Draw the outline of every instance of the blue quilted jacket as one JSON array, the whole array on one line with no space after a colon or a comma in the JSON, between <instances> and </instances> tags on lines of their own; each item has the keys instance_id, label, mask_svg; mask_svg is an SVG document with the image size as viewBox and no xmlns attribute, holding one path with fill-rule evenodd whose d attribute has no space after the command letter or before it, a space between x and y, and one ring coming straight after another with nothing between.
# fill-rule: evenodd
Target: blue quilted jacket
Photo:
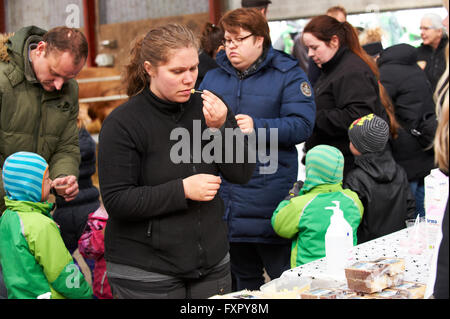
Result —
<instances>
[{"instance_id":1,"label":"blue quilted jacket","mask_svg":"<svg viewBox=\"0 0 450 319\"><path fill-rule=\"evenodd\" d=\"M251 71L244 75L238 73L230 63L224 51L220 52L216 59L219 67L207 73L199 88L216 92L223 98L235 114L245 114L251 116L254 122L255 136L258 151L256 168L250 182L245 185L237 185L223 181L219 192L226 206L224 218L228 222L230 242L283 243L287 241L275 234L271 225L271 217L278 204L285 196L296 181L298 170L298 155L295 145L304 142L311 134L313 129L316 109L312 89L305 74L298 65L298 61L288 55L269 47L264 61ZM265 150L266 156L259 155ZM272 129L276 129L277 136Z\"/></svg>"}]
</instances>

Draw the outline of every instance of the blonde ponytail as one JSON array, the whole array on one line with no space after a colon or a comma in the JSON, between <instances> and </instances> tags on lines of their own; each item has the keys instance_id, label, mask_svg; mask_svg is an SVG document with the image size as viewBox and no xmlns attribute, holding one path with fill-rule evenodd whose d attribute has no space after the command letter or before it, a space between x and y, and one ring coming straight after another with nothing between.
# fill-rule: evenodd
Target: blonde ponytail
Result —
<instances>
[{"instance_id":1,"label":"blonde ponytail","mask_svg":"<svg viewBox=\"0 0 450 319\"><path fill-rule=\"evenodd\" d=\"M124 87L125 85L127 96L131 97L140 93L144 88L149 86L150 80L148 75L145 70L142 62L141 57L142 44L144 40L144 36L135 41L134 45L130 52L130 62L125 68L125 73L123 77Z\"/></svg>"}]
</instances>

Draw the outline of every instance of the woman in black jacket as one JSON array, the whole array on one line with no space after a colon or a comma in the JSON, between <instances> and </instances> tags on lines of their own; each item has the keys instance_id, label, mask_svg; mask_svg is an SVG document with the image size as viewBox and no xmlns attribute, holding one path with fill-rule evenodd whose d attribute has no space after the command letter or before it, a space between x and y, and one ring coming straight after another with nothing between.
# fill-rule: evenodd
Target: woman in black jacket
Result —
<instances>
[{"instance_id":1,"label":"woman in black jacket","mask_svg":"<svg viewBox=\"0 0 450 319\"><path fill-rule=\"evenodd\" d=\"M187 27L173 24L159 27L148 32L146 36L135 44L125 78L129 101L115 109L104 122L99 138L99 179L102 198L109 215L105 236L105 255L108 277L115 298L206 298L216 294L230 292L231 283L226 223L221 219L224 213L223 201L217 194L221 181L219 173L230 182L245 183L251 178L255 164L249 164L247 143L243 136L220 140L223 134L238 128L234 115L220 99L210 92L191 94L198 72L198 45L195 36ZM237 155L244 155L239 163ZM245 153L236 154L237 149Z\"/></svg>"},{"instance_id":2,"label":"woman in black jacket","mask_svg":"<svg viewBox=\"0 0 450 319\"><path fill-rule=\"evenodd\" d=\"M344 179L347 172L354 167L353 156L350 151L347 130L350 124L355 120L367 114L373 113L388 121L387 116L380 99L379 88L377 80L377 67L361 47L355 29L347 22L340 22L333 18L325 15L313 18L303 30L303 40L308 49L308 54L321 69L322 73L314 86L315 100L317 109L316 120L312 136L305 142L306 152L315 146L321 144L327 144L338 148L343 154L345 159L344 174Z\"/></svg>"},{"instance_id":3,"label":"woman in black jacket","mask_svg":"<svg viewBox=\"0 0 450 319\"><path fill-rule=\"evenodd\" d=\"M431 147L431 139L428 145L419 135L422 126L428 122L432 124L430 137L433 138L436 124L435 109L431 88L425 74L416 63L417 57L417 49L407 44L399 44L390 47L381 52L377 62L380 72L380 80L388 93L394 105L396 119L400 125L397 139L391 139L391 145L393 156L397 163L405 169L416 201L416 213L424 217L424 179L434 167L434 153Z\"/></svg>"}]
</instances>

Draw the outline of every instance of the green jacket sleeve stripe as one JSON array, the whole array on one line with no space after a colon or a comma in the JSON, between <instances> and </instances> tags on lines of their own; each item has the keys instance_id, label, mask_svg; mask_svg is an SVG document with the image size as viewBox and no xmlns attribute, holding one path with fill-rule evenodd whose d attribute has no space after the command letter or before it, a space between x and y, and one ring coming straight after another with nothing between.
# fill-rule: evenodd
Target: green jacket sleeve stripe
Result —
<instances>
[{"instance_id":1,"label":"green jacket sleeve stripe","mask_svg":"<svg viewBox=\"0 0 450 319\"><path fill-rule=\"evenodd\" d=\"M56 280L51 283L53 288L65 297L72 299L88 299L92 298L92 289L86 281L83 275L78 266L71 261L69 264L67 264L56 279Z\"/></svg>"}]
</instances>

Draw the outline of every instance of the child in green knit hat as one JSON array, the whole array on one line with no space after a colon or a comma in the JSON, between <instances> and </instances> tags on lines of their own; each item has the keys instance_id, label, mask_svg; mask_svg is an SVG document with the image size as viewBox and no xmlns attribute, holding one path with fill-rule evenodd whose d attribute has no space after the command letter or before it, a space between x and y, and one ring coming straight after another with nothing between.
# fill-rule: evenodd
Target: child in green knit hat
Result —
<instances>
[{"instance_id":1,"label":"child in green knit hat","mask_svg":"<svg viewBox=\"0 0 450 319\"><path fill-rule=\"evenodd\" d=\"M292 239L291 258L291 268L296 267L320 258L325 257L325 234L330 223L331 211L324 208L334 206L333 201L339 201L344 217L353 229L354 245L357 241L356 232L363 214L363 206L356 193L349 189L342 189L344 158L342 154L337 148L326 145L318 145L307 152L305 161L306 177L304 184L300 181L295 184L288 197L280 203L273 214L271 222L276 233L283 237Z\"/></svg>"}]
</instances>

